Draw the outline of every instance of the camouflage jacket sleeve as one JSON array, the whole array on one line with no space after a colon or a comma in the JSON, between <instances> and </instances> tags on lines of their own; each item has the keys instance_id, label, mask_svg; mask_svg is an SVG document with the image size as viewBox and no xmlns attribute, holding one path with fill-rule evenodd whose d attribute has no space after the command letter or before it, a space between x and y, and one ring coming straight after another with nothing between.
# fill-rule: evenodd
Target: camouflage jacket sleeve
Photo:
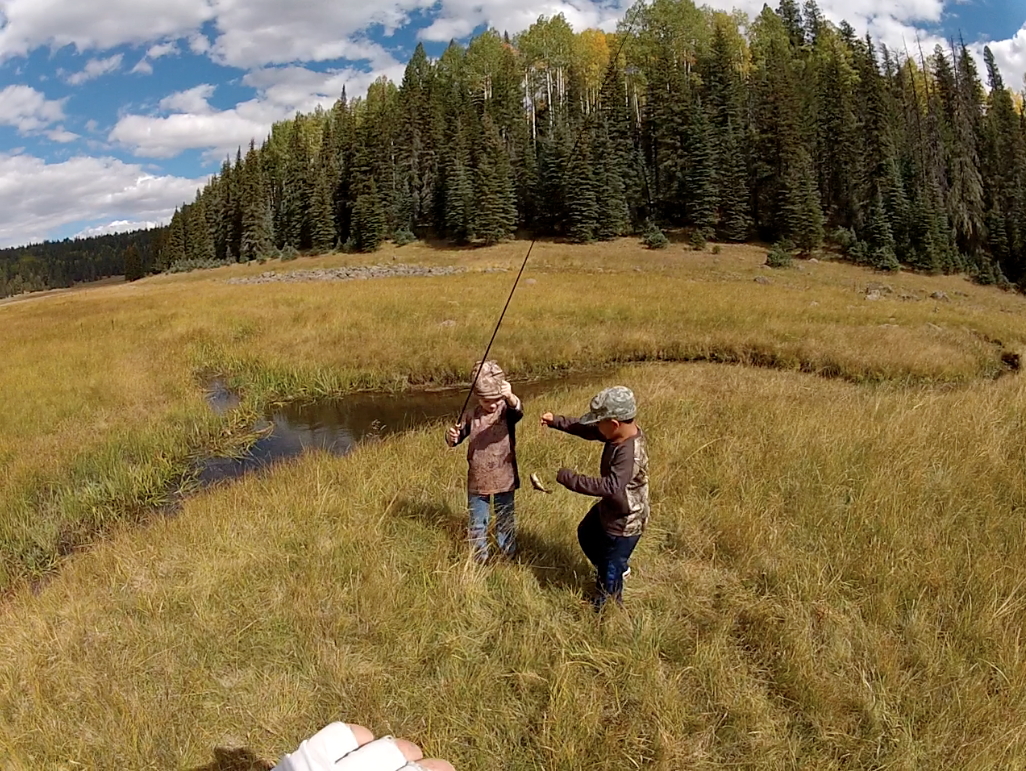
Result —
<instances>
[{"instance_id":1,"label":"camouflage jacket sleeve","mask_svg":"<svg viewBox=\"0 0 1026 771\"><path fill-rule=\"evenodd\" d=\"M588 440L595 441L605 441L597 426L581 424L577 420L569 418L565 416L555 416L550 425L551 428Z\"/></svg>"},{"instance_id":2,"label":"camouflage jacket sleeve","mask_svg":"<svg viewBox=\"0 0 1026 771\"><path fill-rule=\"evenodd\" d=\"M626 490L634 471L634 456L631 441L615 446L606 468L601 477L591 477L578 474L568 469L561 469L557 476L557 482L572 491L580 494L608 499L614 503L614 509L625 515L628 510Z\"/></svg>"}]
</instances>

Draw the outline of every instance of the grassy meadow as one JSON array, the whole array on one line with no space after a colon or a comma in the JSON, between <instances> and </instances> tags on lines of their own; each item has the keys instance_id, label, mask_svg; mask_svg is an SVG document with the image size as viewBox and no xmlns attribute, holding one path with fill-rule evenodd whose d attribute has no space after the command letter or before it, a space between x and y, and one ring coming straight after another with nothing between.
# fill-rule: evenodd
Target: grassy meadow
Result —
<instances>
[{"instance_id":1,"label":"grassy meadow","mask_svg":"<svg viewBox=\"0 0 1026 771\"><path fill-rule=\"evenodd\" d=\"M626 587L626 608L596 618L579 597L590 576L574 534L589 501L566 492L518 494L520 560L478 568L467 563L461 538L465 467L462 451L446 451L437 427L375 442L342 459L318 453L187 499L172 519L152 514L199 455L237 445L255 411L276 400L461 382L485 345L526 245L451 252L417 244L367 257L336 255L154 278L0 306L5 404L0 414L0 769L133 768L221 771L264 768L327 722L341 718L408 738L461 769L1026 768L1026 657L1019 637L1026 621L1026 390L1019 375L1002 376L1001 354L1023 348L1026 299L951 277L883 276L827 261L776 272L761 268L765 250L725 246L717 256L676 246L652 253L626 241L600 247L539 243L492 353L515 380L601 367L636 391L651 444L654 511ZM596 469L599 447L540 429L536 413L582 411L591 391L568 386L531 405L519 439L521 470L550 480L559 465ZM462 275L341 282L226 284L223 279L265 272L391 261L464 267ZM222 373L244 398L238 414L218 418L203 403L203 378ZM893 289L867 301L870 282Z\"/></svg>"}]
</instances>

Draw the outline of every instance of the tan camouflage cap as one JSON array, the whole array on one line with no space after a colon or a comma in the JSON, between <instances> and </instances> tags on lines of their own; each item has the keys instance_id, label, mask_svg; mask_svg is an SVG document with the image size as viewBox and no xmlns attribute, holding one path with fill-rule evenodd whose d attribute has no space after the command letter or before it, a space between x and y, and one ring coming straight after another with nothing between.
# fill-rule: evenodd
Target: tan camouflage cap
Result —
<instances>
[{"instance_id":1,"label":"tan camouflage cap","mask_svg":"<svg viewBox=\"0 0 1026 771\"><path fill-rule=\"evenodd\" d=\"M490 360L483 362L477 362L471 373L471 381L474 385L474 394L478 397L484 399L497 399L501 397L501 389L506 380L504 372L495 361Z\"/></svg>"}]
</instances>

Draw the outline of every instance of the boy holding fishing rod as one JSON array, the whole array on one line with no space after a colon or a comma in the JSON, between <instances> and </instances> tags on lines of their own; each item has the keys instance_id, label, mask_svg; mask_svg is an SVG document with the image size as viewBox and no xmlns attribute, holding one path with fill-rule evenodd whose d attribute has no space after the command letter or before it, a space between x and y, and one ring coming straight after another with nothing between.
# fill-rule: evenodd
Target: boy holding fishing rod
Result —
<instances>
[{"instance_id":1,"label":"boy holding fishing rod","mask_svg":"<svg viewBox=\"0 0 1026 771\"><path fill-rule=\"evenodd\" d=\"M497 545L503 556L512 557L516 551L514 500L520 481L516 456L516 424L524 417L522 402L512 391L503 371L495 361L477 362L471 375L475 405L464 413L457 424L449 428L446 434L447 445L454 447L468 439L468 471L467 484L470 540L474 559L482 563L488 560L488 529L492 501L495 507Z\"/></svg>"},{"instance_id":2,"label":"boy holding fishing rod","mask_svg":"<svg viewBox=\"0 0 1026 771\"><path fill-rule=\"evenodd\" d=\"M595 569L597 594L592 602L599 611L610 597L622 604L623 578L629 570L629 559L643 532L650 512L649 495L647 438L635 421L637 410L634 393L624 386L615 386L602 391L591 400L589 412L577 419L545 413L541 417L542 425L588 440L604 442L599 477L587 477L565 468L559 470L556 481L571 491L599 498L578 525L578 542Z\"/></svg>"}]
</instances>

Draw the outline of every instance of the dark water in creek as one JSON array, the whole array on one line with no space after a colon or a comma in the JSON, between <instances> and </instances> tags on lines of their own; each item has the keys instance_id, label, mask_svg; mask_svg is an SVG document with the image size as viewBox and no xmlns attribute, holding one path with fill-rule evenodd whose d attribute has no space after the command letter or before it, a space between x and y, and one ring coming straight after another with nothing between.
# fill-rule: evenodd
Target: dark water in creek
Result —
<instances>
[{"instance_id":1,"label":"dark water in creek","mask_svg":"<svg viewBox=\"0 0 1026 771\"><path fill-rule=\"evenodd\" d=\"M389 394L375 393L352 394L345 397L284 405L269 411L253 429L265 433L242 458L209 458L200 463L199 484L205 486L232 479L298 456L309 450L323 450L341 456L352 452L363 442L433 424L454 422L466 397L466 388ZM588 373L525 383L513 383L514 392L524 400L528 420L544 409L538 398L561 389L591 385L599 389L609 376L603 373ZM212 409L222 414L238 406L239 399L226 389L220 380L209 385L207 399Z\"/></svg>"}]
</instances>

